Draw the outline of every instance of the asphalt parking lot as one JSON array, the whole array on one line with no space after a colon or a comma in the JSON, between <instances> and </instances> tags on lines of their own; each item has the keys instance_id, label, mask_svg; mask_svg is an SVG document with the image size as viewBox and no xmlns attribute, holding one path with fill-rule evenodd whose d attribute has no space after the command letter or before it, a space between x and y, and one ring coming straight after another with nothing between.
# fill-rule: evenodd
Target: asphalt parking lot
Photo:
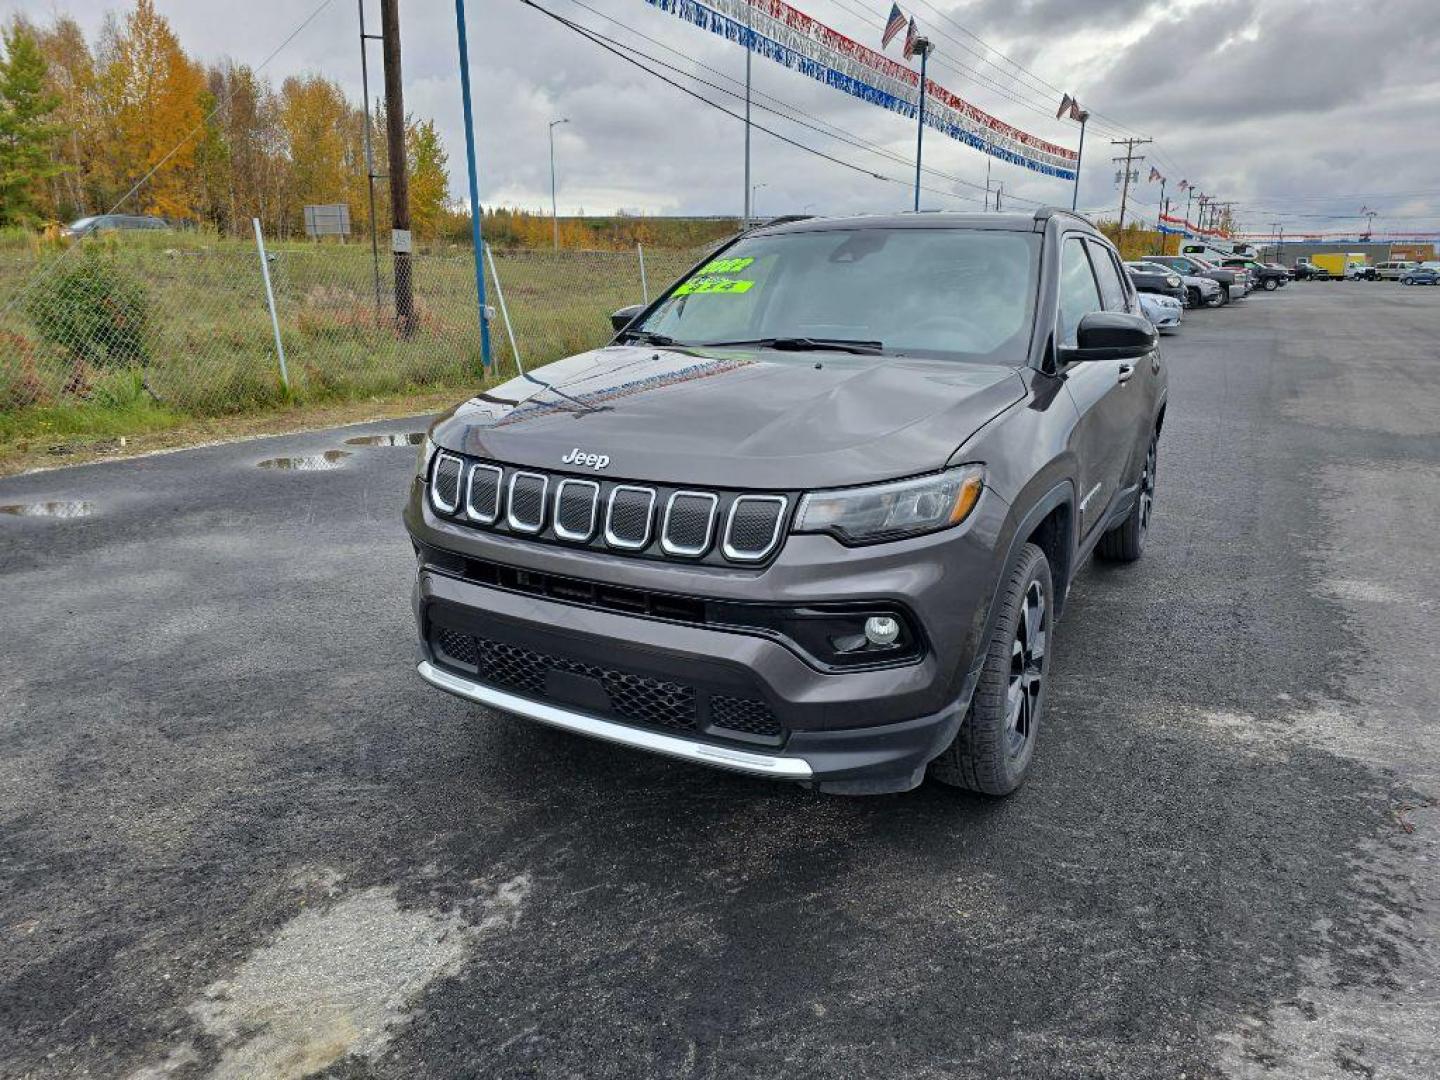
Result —
<instances>
[{"instance_id":1,"label":"asphalt parking lot","mask_svg":"<svg viewBox=\"0 0 1440 1080\"><path fill-rule=\"evenodd\" d=\"M488 714L423 686L411 669L410 551L398 518L414 448L346 445L353 436L421 430L397 422L0 479L0 505L56 504L51 516L0 512L0 1075L8 1077L951 1077L1430 1077L1440 1076L1440 743L1435 716L1440 694L1440 291L1365 283L1300 283L1223 310L1194 312L1164 347L1172 383L1151 546L1139 565L1085 570L1059 632L1050 713L1028 786L1003 803L929 786L905 796L846 800L651 758ZM317 469L257 468L278 458L316 459Z\"/></svg>"}]
</instances>

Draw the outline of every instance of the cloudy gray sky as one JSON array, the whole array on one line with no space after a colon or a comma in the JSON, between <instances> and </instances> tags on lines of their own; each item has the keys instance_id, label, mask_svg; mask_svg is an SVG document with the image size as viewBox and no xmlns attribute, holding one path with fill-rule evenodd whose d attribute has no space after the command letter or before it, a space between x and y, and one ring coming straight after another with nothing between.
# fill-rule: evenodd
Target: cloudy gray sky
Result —
<instances>
[{"instance_id":1,"label":"cloudy gray sky","mask_svg":"<svg viewBox=\"0 0 1440 1080\"><path fill-rule=\"evenodd\" d=\"M1265 230L1280 219L1288 230L1352 228L1362 204L1380 211L1375 229L1440 229L1440 0L914 0L904 6L937 43L932 77L1012 124L1073 148L1077 125L1054 120L1055 87L1071 91L1095 114L1087 138L1080 206L1098 211L1119 206L1111 139L1132 133L1151 137L1134 212L1154 218L1159 186L1142 182L1152 163L1175 185L1182 177L1237 206L1247 226ZM741 125L604 51L516 0L468 0L483 204L549 206L547 121L568 116L556 139L561 212L739 213L742 198ZM760 213L905 209L911 197L905 184L875 180L871 172L906 180L913 170L914 124L758 58L753 65L756 99L899 157L898 161L757 110L756 120L804 144L865 167L857 173L756 131L753 167ZM450 152L454 193L466 191L454 7L450 0L401 0L407 108L437 121ZM536 0L558 13L724 86L744 76L742 50L637 0ZM156 0L189 51L202 59L259 63L321 0ZM297 72L324 72L360 98L356 0L334 0L265 70L274 81ZM943 175L926 176L925 206L978 209L987 175L984 155L928 133L925 160ZM873 47L890 0L790 0L798 8ZM40 22L67 11L95 34L107 10L124 10L128 0L0 0L0 13L19 11ZM990 176L1011 197L1069 205L1068 184L996 162ZM705 96L735 107L736 98L699 86ZM367 0L367 17L378 26L378 0Z\"/></svg>"}]
</instances>

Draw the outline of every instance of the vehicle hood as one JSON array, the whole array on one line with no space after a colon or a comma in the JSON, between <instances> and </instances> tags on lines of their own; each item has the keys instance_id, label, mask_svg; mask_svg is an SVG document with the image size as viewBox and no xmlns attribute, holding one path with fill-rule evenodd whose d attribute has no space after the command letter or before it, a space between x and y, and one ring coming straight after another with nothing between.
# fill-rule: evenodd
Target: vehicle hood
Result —
<instances>
[{"instance_id":1,"label":"vehicle hood","mask_svg":"<svg viewBox=\"0 0 1440 1080\"><path fill-rule=\"evenodd\" d=\"M1218 287L1219 282L1212 278L1188 274L1181 274L1182 280L1186 286L1192 286L1203 289L1207 286L1213 286Z\"/></svg>"},{"instance_id":2,"label":"vehicle hood","mask_svg":"<svg viewBox=\"0 0 1440 1080\"><path fill-rule=\"evenodd\" d=\"M521 376L463 403L436 423L430 436L440 446L482 458L560 472L590 472L584 466L561 461L574 450L609 459L600 476L657 482L771 490L828 487L871 482L938 469L980 427L1024 396L1025 386L1015 368L937 360L764 350L658 349L652 346L610 346L573 356L532 372L555 391Z\"/></svg>"}]
</instances>

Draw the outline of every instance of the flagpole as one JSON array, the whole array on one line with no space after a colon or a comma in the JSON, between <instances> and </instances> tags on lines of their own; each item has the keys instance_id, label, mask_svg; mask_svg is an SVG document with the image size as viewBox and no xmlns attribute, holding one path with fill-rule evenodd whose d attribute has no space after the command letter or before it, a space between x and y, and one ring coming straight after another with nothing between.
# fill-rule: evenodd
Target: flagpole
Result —
<instances>
[{"instance_id":1,"label":"flagpole","mask_svg":"<svg viewBox=\"0 0 1440 1080\"><path fill-rule=\"evenodd\" d=\"M932 47L926 38L917 38L914 44L914 51L919 51L921 59L920 80L918 103L917 144L914 200L914 210L918 213L920 206L922 145L925 116L926 77L928 55Z\"/></svg>"},{"instance_id":2,"label":"flagpole","mask_svg":"<svg viewBox=\"0 0 1440 1080\"><path fill-rule=\"evenodd\" d=\"M746 51L745 64L745 120L744 143L744 220L741 228L750 228L753 210L752 201L751 172L751 112L752 58L753 48L752 9L748 0L746 0L746 35L744 43Z\"/></svg>"},{"instance_id":3,"label":"flagpole","mask_svg":"<svg viewBox=\"0 0 1440 1080\"><path fill-rule=\"evenodd\" d=\"M1194 195L1194 185L1189 185L1187 189L1187 202L1183 234L1188 240L1191 227L1189 216Z\"/></svg>"},{"instance_id":4,"label":"flagpole","mask_svg":"<svg viewBox=\"0 0 1440 1080\"><path fill-rule=\"evenodd\" d=\"M1072 196L1072 212L1078 208L1078 193L1080 178L1080 171L1083 154L1083 148L1086 124L1088 120L1088 112L1082 112L1080 123L1080 135L1076 161L1074 189Z\"/></svg>"},{"instance_id":5,"label":"flagpole","mask_svg":"<svg viewBox=\"0 0 1440 1080\"><path fill-rule=\"evenodd\" d=\"M1159 216L1157 219L1157 240L1160 246L1160 254L1164 255L1164 244L1163 221L1165 197L1165 191L1166 179L1162 176L1160 180L1161 184L1160 195L1160 201L1158 209Z\"/></svg>"}]
</instances>

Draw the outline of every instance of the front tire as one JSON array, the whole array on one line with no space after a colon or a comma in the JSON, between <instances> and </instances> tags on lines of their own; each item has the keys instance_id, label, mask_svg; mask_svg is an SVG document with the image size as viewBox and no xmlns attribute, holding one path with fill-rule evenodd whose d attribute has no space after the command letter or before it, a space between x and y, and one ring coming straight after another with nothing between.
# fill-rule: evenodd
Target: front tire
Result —
<instances>
[{"instance_id":1,"label":"front tire","mask_svg":"<svg viewBox=\"0 0 1440 1080\"><path fill-rule=\"evenodd\" d=\"M969 710L953 742L931 763L930 772L938 782L994 796L1008 795L1022 784L1032 759L1044 705L1053 609L1053 585L1050 567L1043 550L1028 542L1008 575L1000 601L1000 609Z\"/></svg>"},{"instance_id":2,"label":"front tire","mask_svg":"<svg viewBox=\"0 0 1440 1080\"><path fill-rule=\"evenodd\" d=\"M1265 280L1264 287L1266 291L1275 291L1279 286L1279 282L1275 279L1272 278Z\"/></svg>"},{"instance_id":3,"label":"front tire","mask_svg":"<svg viewBox=\"0 0 1440 1080\"><path fill-rule=\"evenodd\" d=\"M1123 522L1103 535L1096 550L1099 557L1108 561L1129 563L1136 561L1142 556L1153 509L1158 459L1158 432L1152 432L1147 449L1134 506Z\"/></svg>"}]
</instances>

